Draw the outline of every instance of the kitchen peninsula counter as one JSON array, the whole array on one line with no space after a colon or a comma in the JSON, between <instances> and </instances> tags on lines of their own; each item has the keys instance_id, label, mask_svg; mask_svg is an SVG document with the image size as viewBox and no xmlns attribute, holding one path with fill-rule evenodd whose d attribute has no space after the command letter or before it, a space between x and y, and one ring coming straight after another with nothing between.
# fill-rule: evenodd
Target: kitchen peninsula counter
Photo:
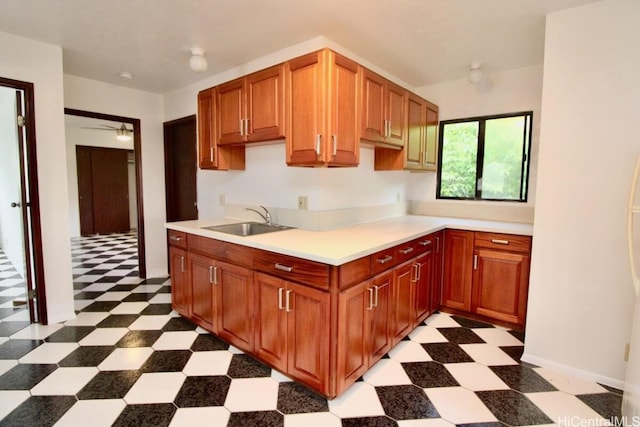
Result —
<instances>
[{"instance_id":1,"label":"kitchen peninsula counter","mask_svg":"<svg viewBox=\"0 0 640 427\"><path fill-rule=\"evenodd\" d=\"M308 230L300 228L279 231L251 236L239 236L205 229L205 227L245 221L235 219L223 218L175 222L165 224L167 229L219 240L336 266L361 258L430 233L449 228L462 230L512 234L529 236L533 234L533 224L413 215L408 215L322 231Z\"/></svg>"}]
</instances>

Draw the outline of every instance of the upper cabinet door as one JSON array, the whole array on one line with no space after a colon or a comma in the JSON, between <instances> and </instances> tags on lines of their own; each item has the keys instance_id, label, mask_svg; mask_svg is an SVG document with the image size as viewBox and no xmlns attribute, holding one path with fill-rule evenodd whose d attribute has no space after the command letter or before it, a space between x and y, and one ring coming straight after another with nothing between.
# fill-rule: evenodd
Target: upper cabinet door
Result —
<instances>
[{"instance_id":1,"label":"upper cabinet door","mask_svg":"<svg viewBox=\"0 0 640 427\"><path fill-rule=\"evenodd\" d=\"M244 128L244 135L248 142L282 139L285 137L285 103L284 64L252 74L246 78L246 110Z\"/></svg>"},{"instance_id":2,"label":"upper cabinet door","mask_svg":"<svg viewBox=\"0 0 640 427\"><path fill-rule=\"evenodd\" d=\"M372 142L384 142L386 134L387 126L385 115L385 104L386 100L385 93L385 84L386 80L380 76L364 68L362 79L362 138Z\"/></svg>"},{"instance_id":3,"label":"upper cabinet door","mask_svg":"<svg viewBox=\"0 0 640 427\"><path fill-rule=\"evenodd\" d=\"M410 169L422 169L424 158L423 152L425 143L425 133L426 107L424 101L420 98L412 94L408 96L407 109L408 122L407 131L407 139L405 149L405 168Z\"/></svg>"},{"instance_id":4,"label":"upper cabinet door","mask_svg":"<svg viewBox=\"0 0 640 427\"><path fill-rule=\"evenodd\" d=\"M288 62L287 77L288 116L287 129L287 164L298 166L357 166L359 157L358 101L359 97L359 68L356 63L325 49Z\"/></svg>"},{"instance_id":5,"label":"upper cabinet door","mask_svg":"<svg viewBox=\"0 0 640 427\"><path fill-rule=\"evenodd\" d=\"M427 101L426 102L426 117L425 140L424 170L437 170L438 162L438 140L439 118L439 110L438 106Z\"/></svg>"},{"instance_id":6,"label":"upper cabinet door","mask_svg":"<svg viewBox=\"0 0 640 427\"><path fill-rule=\"evenodd\" d=\"M284 65L278 65L221 85L217 87L217 114L218 144L222 145L281 139L285 136L285 126Z\"/></svg>"},{"instance_id":7,"label":"upper cabinet door","mask_svg":"<svg viewBox=\"0 0 640 427\"><path fill-rule=\"evenodd\" d=\"M353 166L359 164L359 142L360 138L359 109L360 67L355 62L329 51L329 87L330 92L328 110L328 120L327 137L329 146L325 153L325 160L331 165L338 165Z\"/></svg>"},{"instance_id":8,"label":"upper cabinet door","mask_svg":"<svg viewBox=\"0 0 640 427\"><path fill-rule=\"evenodd\" d=\"M218 134L218 144L222 145L227 144L245 142L244 130L245 126L244 122L245 116L244 96L245 78L232 81L217 87L217 113L216 118Z\"/></svg>"},{"instance_id":9,"label":"upper cabinet door","mask_svg":"<svg viewBox=\"0 0 640 427\"><path fill-rule=\"evenodd\" d=\"M376 143L388 144L402 148L406 138L406 107L407 91L401 87L364 68L362 80L362 119L361 138Z\"/></svg>"}]
</instances>

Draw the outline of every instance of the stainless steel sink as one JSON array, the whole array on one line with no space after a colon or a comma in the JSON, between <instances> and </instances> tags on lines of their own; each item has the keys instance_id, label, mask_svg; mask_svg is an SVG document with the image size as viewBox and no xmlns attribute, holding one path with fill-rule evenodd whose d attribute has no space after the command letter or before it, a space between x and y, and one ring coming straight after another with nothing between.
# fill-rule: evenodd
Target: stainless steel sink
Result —
<instances>
[{"instance_id":1,"label":"stainless steel sink","mask_svg":"<svg viewBox=\"0 0 640 427\"><path fill-rule=\"evenodd\" d=\"M237 235L238 236L250 236L292 229L294 227L289 227L280 225L252 222L244 222L242 223L236 223L213 226L203 227L204 229Z\"/></svg>"}]
</instances>

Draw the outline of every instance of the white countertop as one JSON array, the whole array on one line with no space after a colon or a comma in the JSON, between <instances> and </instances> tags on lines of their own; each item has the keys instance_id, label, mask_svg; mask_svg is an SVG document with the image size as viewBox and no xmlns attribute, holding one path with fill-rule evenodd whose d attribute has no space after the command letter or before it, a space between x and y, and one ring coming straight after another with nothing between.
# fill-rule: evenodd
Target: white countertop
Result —
<instances>
[{"instance_id":1,"label":"white countertop","mask_svg":"<svg viewBox=\"0 0 640 427\"><path fill-rule=\"evenodd\" d=\"M446 228L525 235L531 236L533 232L532 224L476 220L452 218L409 215L325 231L316 231L300 229L292 229L245 237L204 229L209 226L232 223L243 221L226 218L174 222L166 224L166 228L255 248L311 260L337 266L411 240L420 236Z\"/></svg>"}]
</instances>

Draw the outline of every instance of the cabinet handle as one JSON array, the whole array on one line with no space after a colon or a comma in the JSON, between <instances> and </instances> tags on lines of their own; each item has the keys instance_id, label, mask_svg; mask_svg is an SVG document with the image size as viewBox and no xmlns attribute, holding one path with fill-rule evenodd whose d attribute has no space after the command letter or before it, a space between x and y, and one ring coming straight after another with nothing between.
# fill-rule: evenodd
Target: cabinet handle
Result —
<instances>
[{"instance_id":1,"label":"cabinet handle","mask_svg":"<svg viewBox=\"0 0 640 427\"><path fill-rule=\"evenodd\" d=\"M411 281L415 282L418 282L420 279L421 264L417 263L413 265L414 271L414 279Z\"/></svg>"},{"instance_id":2,"label":"cabinet handle","mask_svg":"<svg viewBox=\"0 0 640 427\"><path fill-rule=\"evenodd\" d=\"M478 266L478 255L474 255L473 258L473 269L476 270L477 270Z\"/></svg>"},{"instance_id":3,"label":"cabinet handle","mask_svg":"<svg viewBox=\"0 0 640 427\"><path fill-rule=\"evenodd\" d=\"M185 272L184 265L184 260L185 260L184 256L181 256L181 272L183 273Z\"/></svg>"},{"instance_id":4,"label":"cabinet handle","mask_svg":"<svg viewBox=\"0 0 640 427\"><path fill-rule=\"evenodd\" d=\"M283 300L283 294L284 288L278 288L278 308L279 310L283 310L284 309Z\"/></svg>"},{"instance_id":5,"label":"cabinet handle","mask_svg":"<svg viewBox=\"0 0 640 427\"><path fill-rule=\"evenodd\" d=\"M321 152L321 134L317 134L316 139L316 152L317 156L320 156Z\"/></svg>"},{"instance_id":6,"label":"cabinet handle","mask_svg":"<svg viewBox=\"0 0 640 427\"><path fill-rule=\"evenodd\" d=\"M245 118L247 119L244 119L245 127L245 131L244 135L247 136L249 135L249 118Z\"/></svg>"},{"instance_id":7,"label":"cabinet handle","mask_svg":"<svg viewBox=\"0 0 640 427\"><path fill-rule=\"evenodd\" d=\"M218 267L213 266L209 266L209 279L210 283L216 285L218 284L217 273Z\"/></svg>"},{"instance_id":8,"label":"cabinet handle","mask_svg":"<svg viewBox=\"0 0 640 427\"><path fill-rule=\"evenodd\" d=\"M436 237L436 252L439 253L440 251L440 237Z\"/></svg>"},{"instance_id":9,"label":"cabinet handle","mask_svg":"<svg viewBox=\"0 0 640 427\"><path fill-rule=\"evenodd\" d=\"M390 122L389 120L385 120L385 137L389 137L390 135Z\"/></svg>"},{"instance_id":10,"label":"cabinet handle","mask_svg":"<svg viewBox=\"0 0 640 427\"><path fill-rule=\"evenodd\" d=\"M428 246L432 244L432 241L430 240L423 240L425 241L421 241L418 243L422 246Z\"/></svg>"},{"instance_id":11,"label":"cabinet handle","mask_svg":"<svg viewBox=\"0 0 640 427\"><path fill-rule=\"evenodd\" d=\"M210 149L210 161L213 162L214 160L213 150L213 146L211 146Z\"/></svg>"},{"instance_id":12,"label":"cabinet handle","mask_svg":"<svg viewBox=\"0 0 640 427\"><path fill-rule=\"evenodd\" d=\"M428 163L428 151L424 151L423 155L424 155L423 159L423 163L426 164Z\"/></svg>"},{"instance_id":13,"label":"cabinet handle","mask_svg":"<svg viewBox=\"0 0 640 427\"><path fill-rule=\"evenodd\" d=\"M335 156L336 156L337 152L337 135L333 134L335 135L332 135L332 142L333 146L332 155Z\"/></svg>"},{"instance_id":14,"label":"cabinet handle","mask_svg":"<svg viewBox=\"0 0 640 427\"><path fill-rule=\"evenodd\" d=\"M401 249L400 252L404 255L408 254L412 252L413 252L414 248L412 247L408 247L404 249Z\"/></svg>"},{"instance_id":15,"label":"cabinet handle","mask_svg":"<svg viewBox=\"0 0 640 427\"><path fill-rule=\"evenodd\" d=\"M171 235L170 238L170 240L175 241L179 241L183 240L183 237L181 236Z\"/></svg>"},{"instance_id":16,"label":"cabinet handle","mask_svg":"<svg viewBox=\"0 0 640 427\"><path fill-rule=\"evenodd\" d=\"M499 239L492 239L491 242L495 244L505 245L509 245L510 243L510 241L509 240Z\"/></svg>"},{"instance_id":17,"label":"cabinet handle","mask_svg":"<svg viewBox=\"0 0 640 427\"><path fill-rule=\"evenodd\" d=\"M388 255L383 258L378 258L377 261L380 264L384 264L392 260L394 258L390 255Z\"/></svg>"},{"instance_id":18,"label":"cabinet handle","mask_svg":"<svg viewBox=\"0 0 640 427\"><path fill-rule=\"evenodd\" d=\"M379 288L378 286L374 286L375 294L375 300L374 307L376 307L378 306L379 298Z\"/></svg>"},{"instance_id":19,"label":"cabinet handle","mask_svg":"<svg viewBox=\"0 0 640 427\"><path fill-rule=\"evenodd\" d=\"M274 265L276 269L287 272L291 272L293 271L293 267L285 265L279 263L275 263L275 265Z\"/></svg>"},{"instance_id":20,"label":"cabinet handle","mask_svg":"<svg viewBox=\"0 0 640 427\"><path fill-rule=\"evenodd\" d=\"M240 119L239 122L239 128L240 136L244 136L244 119Z\"/></svg>"},{"instance_id":21,"label":"cabinet handle","mask_svg":"<svg viewBox=\"0 0 640 427\"><path fill-rule=\"evenodd\" d=\"M367 307L367 310L372 310L374 307L374 290L375 289L371 288L366 289L369 291L369 307Z\"/></svg>"},{"instance_id":22,"label":"cabinet handle","mask_svg":"<svg viewBox=\"0 0 640 427\"><path fill-rule=\"evenodd\" d=\"M290 296L292 291L291 290L287 290L285 294L285 311L288 313L292 311L290 305Z\"/></svg>"}]
</instances>

